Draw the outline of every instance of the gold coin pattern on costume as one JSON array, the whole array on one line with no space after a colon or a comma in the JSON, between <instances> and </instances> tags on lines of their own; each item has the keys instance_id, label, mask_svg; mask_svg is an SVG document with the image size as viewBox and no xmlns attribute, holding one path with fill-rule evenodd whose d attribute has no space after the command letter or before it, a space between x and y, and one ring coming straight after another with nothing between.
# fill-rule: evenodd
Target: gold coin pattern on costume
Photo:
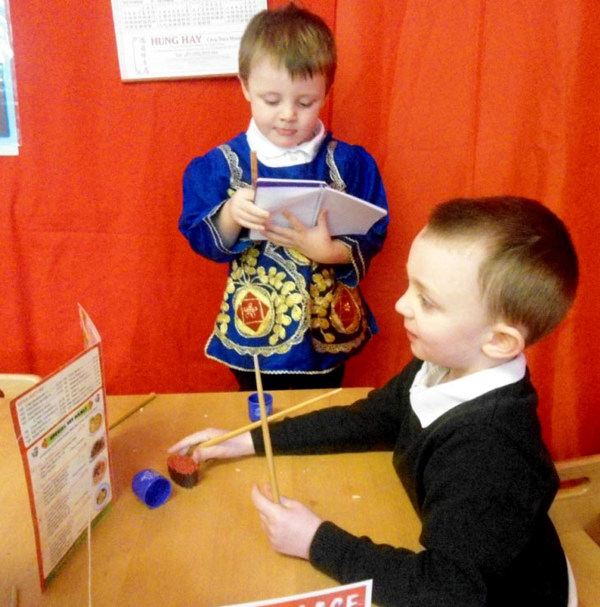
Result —
<instances>
[{"instance_id":1,"label":"gold coin pattern on costume","mask_svg":"<svg viewBox=\"0 0 600 607\"><path fill-rule=\"evenodd\" d=\"M239 261L233 261L217 321L217 331L225 339L233 318L237 332L246 337L253 338L268 336L269 346L280 348L289 337L288 328L295 322L301 322L303 314L303 296L294 280L286 280L286 273L273 267L266 268L258 263L260 252L257 247L250 247L240 257ZM337 282L333 268L321 268L313 262L310 290L310 326L313 342L318 351L350 351L358 346L365 338L365 318L357 291ZM285 249L286 253L298 262L311 263L297 251Z\"/></svg>"},{"instance_id":2,"label":"gold coin pattern on costume","mask_svg":"<svg viewBox=\"0 0 600 607\"><path fill-rule=\"evenodd\" d=\"M311 308L311 328L319 332L325 343L334 343L335 337L329 330L331 326L328 316L330 307L333 300L333 292L331 288L334 284L334 274L327 269L323 269L322 273L316 273L312 275L312 283L310 287L310 291L312 303Z\"/></svg>"},{"instance_id":3,"label":"gold coin pattern on costume","mask_svg":"<svg viewBox=\"0 0 600 607\"><path fill-rule=\"evenodd\" d=\"M286 280L286 274L272 266L268 269L258 264L259 249L251 247L241 255L239 263L234 260L217 321L220 334L226 335L231 317L235 318L236 328L242 335L250 337L260 337L269 334L269 345L274 346L287 338L286 328L294 321L299 322L302 318L302 294L298 292L297 285L291 280ZM234 314L230 315L229 296L235 293L233 302Z\"/></svg>"}]
</instances>

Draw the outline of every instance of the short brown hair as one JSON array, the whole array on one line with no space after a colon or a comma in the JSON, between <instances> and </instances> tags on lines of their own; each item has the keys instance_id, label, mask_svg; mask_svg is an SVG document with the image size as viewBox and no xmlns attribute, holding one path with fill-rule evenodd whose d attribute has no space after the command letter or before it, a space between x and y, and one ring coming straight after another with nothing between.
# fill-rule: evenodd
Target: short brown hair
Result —
<instances>
[{"instance_id":1,"label":"short brown hair","mask_svg":"<svg viewBox=\"0 0 600 607\"><path fill-rule=\"evenodd\" d=\"M242 81L247 84L253 60L259 56L268 56L278 65L286 68L292 78L298 77L309 78L317 74L324 74L326 81L326 90L329 91L334 79L337 63L335 40L331 31L322 18L291 3L285 7L274 10L265 10L258 13L251 19L242 37L239 52L239 75Z\"/></svg>"},{"instance_id":2,"label":"short brown hair","mask_svg":"<svg viewBox=\"0 0 600 607\"><path fill-rule=\"evenodd\" d=\"M569 233L563 222L549 209L537 201L519 197L503 196L472 199L453 199L439 205L432 211L424 234L444 239L455 238L481 243L486 247L488 253L479 270L479 279L481 292L486 302L491 320L503 320L525 329L526 346L531 345L549 334L560 323L573 303L578 283L578 259Z\"/></svg>"}]
</instances>

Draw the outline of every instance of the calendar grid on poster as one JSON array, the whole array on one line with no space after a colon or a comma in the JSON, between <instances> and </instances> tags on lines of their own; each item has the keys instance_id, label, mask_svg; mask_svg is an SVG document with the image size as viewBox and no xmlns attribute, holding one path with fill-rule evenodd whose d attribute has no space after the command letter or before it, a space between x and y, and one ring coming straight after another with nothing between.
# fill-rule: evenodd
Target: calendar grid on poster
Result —
<instances>
[{"instance_id":1,"label":"calendar grid on poster","mask_svg":"<svg viewBox=\"0 0 600 607\"><path fill-rule=\"evenodd\" d=\"M240 39L249 20L259 11L267 8L267 0L112 0L113 14L121 78L126 81L236 75Z\"/></svg>"}]
</instances>

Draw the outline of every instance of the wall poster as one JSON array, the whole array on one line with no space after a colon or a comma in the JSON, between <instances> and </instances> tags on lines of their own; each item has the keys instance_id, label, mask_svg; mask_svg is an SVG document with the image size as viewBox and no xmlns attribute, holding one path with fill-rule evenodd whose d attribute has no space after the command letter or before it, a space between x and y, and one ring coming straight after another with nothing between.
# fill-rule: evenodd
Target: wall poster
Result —
<instances>
[{"instance_id":1,"label":"wall poster","mask_svg":"<svg viewBox=\"0 0 600 607\"><path fill-rule=\"evenodd\" d=\"M238 70L238 52L240 39L248 22L255 13L267 8L267 0L112 0L113 16L121 76L123 81L193 78L198 77L236 75Z\"/></svg>"}]
</instances>

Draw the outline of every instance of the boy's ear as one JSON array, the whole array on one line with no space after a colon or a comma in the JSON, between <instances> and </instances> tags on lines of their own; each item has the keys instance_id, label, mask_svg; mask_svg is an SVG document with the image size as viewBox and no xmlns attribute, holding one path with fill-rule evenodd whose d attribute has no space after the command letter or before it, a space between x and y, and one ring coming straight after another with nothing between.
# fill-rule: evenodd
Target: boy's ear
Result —
<instances>
[{"instance_id":1,"label":"boy's ear","mask_svg":"<svg viewBox=\"0 0 600 607\"><path fill-rule=\"evenodd\" d=\"M249 92L247 88L247 86L243 79L238 75L238 79L241 85L242 90L245 98L248 101L250 101L250 97Z\"/></svg>"},{"instance_id":2,"label":"boy's ear","mask_svg":"<svg viewBox=\"0 0 600 607\"><path fill-rule=\"evenodd\" d=\"M483 352L489 357L497 360L502 359L510 360L520 354L525 348L525 338L523 332L515 326L500 322L491 327L491 333L490 337L482 347Z\"/></svg>"}]
</instances>

